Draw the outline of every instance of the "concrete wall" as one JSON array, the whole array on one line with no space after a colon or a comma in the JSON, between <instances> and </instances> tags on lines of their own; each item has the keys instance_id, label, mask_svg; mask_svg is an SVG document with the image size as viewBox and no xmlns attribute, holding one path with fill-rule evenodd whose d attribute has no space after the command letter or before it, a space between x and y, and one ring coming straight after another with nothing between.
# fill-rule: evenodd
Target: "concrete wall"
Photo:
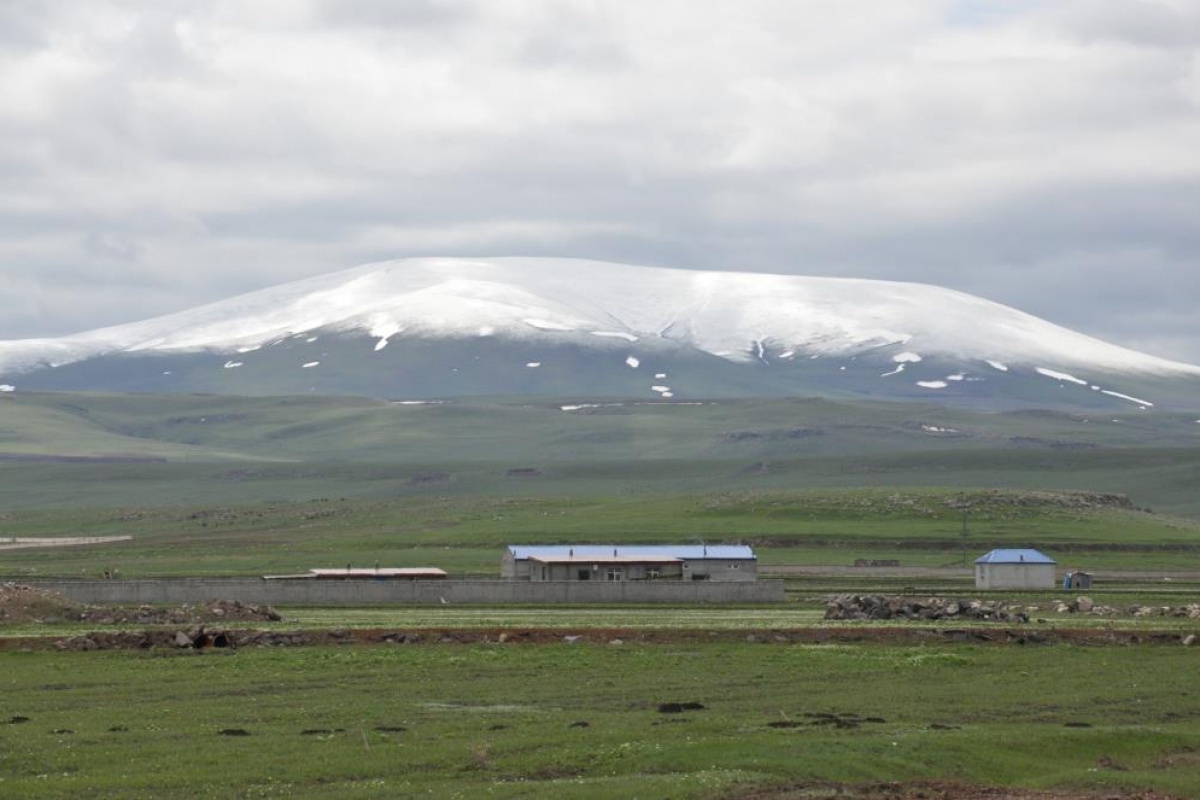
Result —
<instances>
[{"instance_id":1,"label":"concrete wall","mask_svg":"<svg viewBox=\"0 0 1200 800\"><path fill-rule=\"evenodd\" d=\"M728 582L628 581L549 582L440 580L436 581L345 581L319 580L270 581L254 578L189 578L181 579L109 580L22 580L27 584L60 592L72 599L84 603L149 604L200 603L216 599L235 600L253 604L290 605L454 604L641 603L721 604L782 602L784 598L783 581Z\"/></svg>"},{"instance_id":2,"label":"concrete wall","mask_svg":"<svg viewBox=\"0 0 1200 800\"><path fill-rule=\"evenodd\" d=\"M1038 563L986 563L976 565L976 587L982 589L1041 589L1056 588L1055 565Z\"/></svg>"}]
</instances>

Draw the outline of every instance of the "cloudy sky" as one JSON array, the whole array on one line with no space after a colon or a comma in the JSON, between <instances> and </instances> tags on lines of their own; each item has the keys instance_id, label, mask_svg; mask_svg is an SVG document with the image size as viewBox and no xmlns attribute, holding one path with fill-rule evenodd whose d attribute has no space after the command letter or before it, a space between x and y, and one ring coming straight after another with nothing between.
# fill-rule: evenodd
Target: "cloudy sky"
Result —
<instances>
[{"instance_id":1,"label":"cloudy sky","mask_svg":"<svg viewBox=\"0 0 1200 800\"><path fill-rule=\"evenodd\" d=\"M0 338L47 336L134 320L369 261L413 255L567 255L659 265L922 281L972 292L1128 346L1200 363L1200 8L1193 0L242 0L0 0Z\"/></svg>"}]
</instances>

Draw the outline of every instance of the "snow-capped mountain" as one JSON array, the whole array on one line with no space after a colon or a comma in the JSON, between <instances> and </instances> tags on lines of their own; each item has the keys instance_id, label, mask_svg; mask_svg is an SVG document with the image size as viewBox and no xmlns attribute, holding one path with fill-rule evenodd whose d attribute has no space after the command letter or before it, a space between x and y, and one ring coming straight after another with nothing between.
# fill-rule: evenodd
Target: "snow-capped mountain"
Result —
<instances>
[{"instance_id":1,"label":"snow-capped mountain","mask_svg":"<svg viewBox=\"0 0 1200 800\"><path fill-rule=\"evenodd\" d=\"M383 262L275 287L156 319L59 338L0 342L0 385L5 389L78 389L252 393L333 392L418 397L475 394L690 396L824 394L988 400L996 404L1039 404L1047 390L1069 389L1071 395L1047 398L1055 405L1154 405L1157 399L1138 393L1159 388L1175 400L1200 386L1200 368L1121 348L975 296L920 284L734 272L693 271L555 258L424 259Z\"/></svg>"}]
</instances>

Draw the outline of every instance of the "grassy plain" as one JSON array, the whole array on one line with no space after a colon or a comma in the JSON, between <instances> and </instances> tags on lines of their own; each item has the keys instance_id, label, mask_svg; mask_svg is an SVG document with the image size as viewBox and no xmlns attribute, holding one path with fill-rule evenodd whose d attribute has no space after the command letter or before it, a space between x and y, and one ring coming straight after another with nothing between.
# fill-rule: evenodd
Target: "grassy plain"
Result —
<instances>
[{"instance_id":1,"label":"grassy plain","mask_svg":"<svg viewBox=\"0 0 1200 800\"><path fill-rule=\"evenodd\" d=\"M74 548L0 551L0 573L11 575L94 576L109 568L127 577L213 574L254 575L340 565L436 566L461 575L496 575L504 544L585 541L621 543L693 542L744 542L756 545L764 566L818 564L851 565L855 558L898 558L908 566L963 566L964 547L969 558L998 545L1034 545L1095 568L1200 570L1200 522L1096 504L1050 493L938 489L845 489L841 490L747 491L678 495L639 494L572 497L421 496L371 501L335 498L245 506L154 508L16 510L4 514L3 529L7 537L133 535L131 542ZM968 503L966 539L962 538L962 503Z\"/></svg>"},{"instance_id":2,"label":"grassy plain","mask_svg":"<svg viewBox=\"0 0 1200 800\"><path fill-rule=\"evenodd\" d=\"M13 797L379 797L729 797L751 789L823 781L853 784L937 778L976 784L1115 791L1135 786L1192 797L1200 793L1200 696L1194 684L1196 652L1186 648L1145 646L1097 650L1069 647L680 644L435 645L243 650L232 654L4 652L0 723L0 794ZM700 703L703 710L660 714L662 703Z\"/></svg>"}]
</instances>

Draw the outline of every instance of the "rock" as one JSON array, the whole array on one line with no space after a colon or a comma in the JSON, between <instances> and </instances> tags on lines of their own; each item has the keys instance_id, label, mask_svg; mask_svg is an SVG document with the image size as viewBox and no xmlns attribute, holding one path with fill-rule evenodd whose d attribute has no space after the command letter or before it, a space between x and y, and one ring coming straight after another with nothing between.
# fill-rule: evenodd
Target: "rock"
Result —
<instances>
[{"instance_id":1,"label":"rock","mask_svg":"<svg viewBox=\"0 0 1200 800\"><path fill-rule=\"evenodd\" d=\"M1094 607L1094 602L1090 597L1082 596L1076 600L1075 604L1078 611L1082 613L1088 613L1092 611Z\"/></svg>"},{"instance_id":2,"label":"rock","mask_svg":"<svg viewBox=\"0 0 1200 800\"><path fill-rule=\"evenodd\" d=\"M609 640L609 645L620 646L624 644L623 640L619 638L616 638L610 641Z\"/></svg>"},{"instance_id":3,"label":"rock","mask_svg":"<svg viewBox=\"0 0 1200 800\"><path fill-rule=\"evenodd\" d=\"M503 643L507 642L509 637L507 633L500 633L497 638L498 643Z\"/></svg>"},{"instance_id":4,"label":"rock","mask_svg":"<svg viewBox=\"0 0 1200 800\"><path fill-rule=\"evenodd\" d=\"M579 642L583 637L579 635L566 635L562 637L563 641L568 644L575 644Z\"/></svg>"},{"instance_id":5,"label":"rock","mask_svg":"<svg viewBox=\"0 0 1200 800\"><path fill-rule=\"evenodd\" d=\"M173 645L178 648L189 648L193 646L193 641L187 634L182 631L178 631L174 634L173 641Z\"/></svg>"},{"instance_id":6,"label":"rock","mask_svg":"<svg viewBox=\"0 0 1200 800\"><path fill-rule=\"evenodd\" d=\"M1181 639L1181 644L1186 647L1188 647L1195 643L1197 638L1195 634L1190 634Z\"/></svg>"}]
</instances>

